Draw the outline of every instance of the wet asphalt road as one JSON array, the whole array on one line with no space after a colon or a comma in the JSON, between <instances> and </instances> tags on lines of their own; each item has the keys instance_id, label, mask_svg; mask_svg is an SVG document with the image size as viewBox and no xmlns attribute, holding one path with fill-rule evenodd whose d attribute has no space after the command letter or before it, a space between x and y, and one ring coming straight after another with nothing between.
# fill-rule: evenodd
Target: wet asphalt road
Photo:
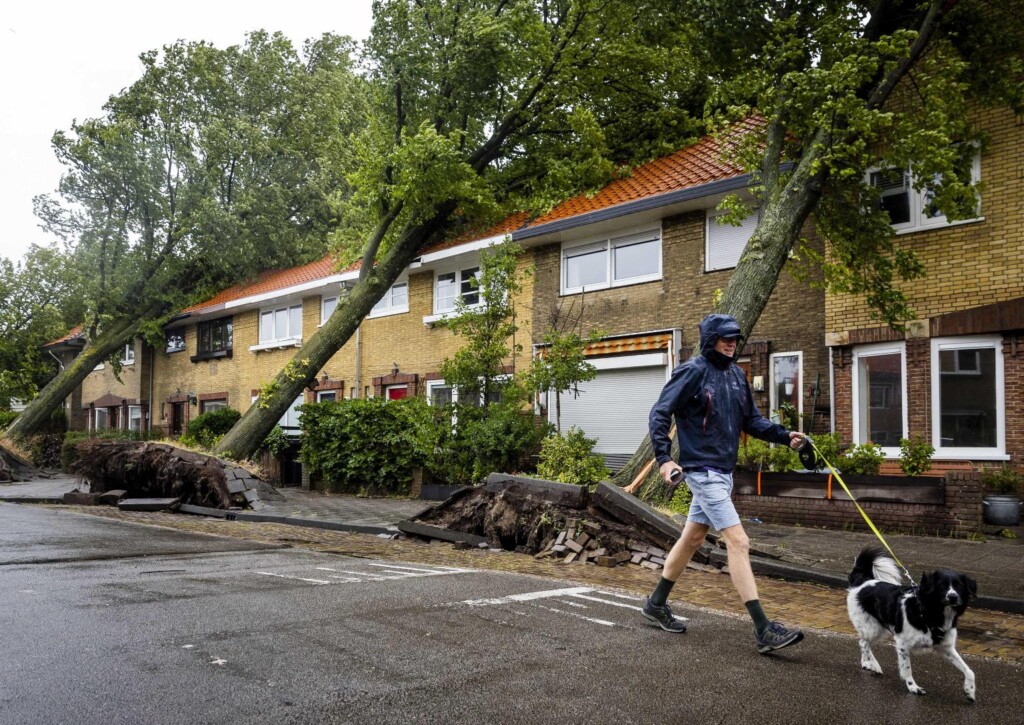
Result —
<instances>
[{"instance_id":1,"label":"wet asphalt road","mask_svg":"<svg viewBox=\"0 0 1024 725\"><path fill-rule=\"evenodd\" d=\"M978 703L964 702L959 674L936 655L916 655L914 674L928 696L909 696L896 675L895 657L889 644L875 648L886 675L880 678L861 671L854 639L811 631L803 644L772 656L756 655L748 621L684 607L692 631L674 636L644 625L636 596L535 577L344 557L295 549L280 549L37 508L0 504L0 723L561 723L832 723L1019 722L1024 702L1024 670L979 657L968 659L978 678Z\"/></svg>"}]
</instances>

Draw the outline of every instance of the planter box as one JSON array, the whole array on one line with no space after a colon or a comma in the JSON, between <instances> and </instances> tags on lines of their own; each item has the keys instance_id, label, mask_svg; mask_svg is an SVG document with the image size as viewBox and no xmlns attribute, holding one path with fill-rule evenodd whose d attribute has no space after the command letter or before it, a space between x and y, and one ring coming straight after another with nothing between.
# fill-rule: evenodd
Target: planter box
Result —
<instances>
[{"instance_id":1,"label":"planter box","mask_svg":"<svg viewBox=\"0 0 1024 725\"><path fill-rule=\"evenodd\" d=\"M922 476L917 477L851 475L842 476L845 482L858 502L889 502L944 505L945 501L945 479L941 477ZM829 474L809 472L761 472L760 495L812 499L850 500L838 481L833 479L829 487ZM734 493L741 495L758 495L758 473L738 470L734 474Z\"/></svg>"}]
</instances>

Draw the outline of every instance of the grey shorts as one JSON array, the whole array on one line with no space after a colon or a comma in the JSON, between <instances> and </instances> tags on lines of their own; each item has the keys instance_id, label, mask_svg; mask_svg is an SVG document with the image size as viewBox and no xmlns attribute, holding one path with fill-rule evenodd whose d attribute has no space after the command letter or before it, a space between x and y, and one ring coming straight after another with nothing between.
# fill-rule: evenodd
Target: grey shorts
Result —
<instances>
[{"instance_id":1,"label":"grey shorts","mask_svg":"<svg viewBox=\"0 0 1024 725\"><path fill-rule=\"evenodd\" d=\"M692 498L687 520L711 527L719 531L741 523L740 518L732 501L731 496L733 485L732 474L726 474L713 471L693 471L685 474L685 481L691 492Z\"/></svg>"}]
</instances>

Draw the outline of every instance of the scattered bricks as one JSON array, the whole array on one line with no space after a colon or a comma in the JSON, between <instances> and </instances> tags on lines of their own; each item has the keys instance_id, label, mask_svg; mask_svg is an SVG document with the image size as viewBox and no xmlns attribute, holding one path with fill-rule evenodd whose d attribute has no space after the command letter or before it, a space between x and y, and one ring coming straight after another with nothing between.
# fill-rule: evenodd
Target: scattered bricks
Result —
<instances>
[{"instance_id":1,"label":"scattered bricks","mask_svg":"<svg viewBox=\"0 0 1024 725\"><path fill-rule=\"evenodd\" d=\"M577 559L578 563L587 563L589 558L588 553L585 549L579 554L579 558Z\"/></svg>"},{"instance_id":2,"label":"scattered bricks","mask_svg":"<svg viewBox=\"0 0 1024 725\"><path fill-rule=\"evenodd\" d=\"M550 549L556 553L560 553L566 551L566 546L562 544L556 544Z\"/></svg>"},{"instance_id":3,"label":"scattered bricks","mask_svg":"<svg viewBox=\"0 0 1024 725\"><path fill-rule=\"evenodd\" d=\"M644 561L645 557L639 554L635 554L630 559L631 563L636 564L640 564Z\"/></svg>"},{"instance_id":4,"label":"scattered bricks","mask_svg":"<svg viewBox=\"0 0 1024 725\"><path fill-rule=\"evenodd\" d=\"M534 555L534 559L540 559L547 558L553 556L555 552L551 549L547 549L540 552Z\"/></svg>"},{"instance_id":5,"label":"scattered bricks","mask_svg":"<svg viewBox=\"0 0 1024 725\"><path fill-rule=\"evenodd\" d=\"M657 547L649 547L645 550L653 557L659 557L663 559L667 556L667 552L664 550Z\"/></svg>"},{"instance_id":6,"label":"scattered bricks","mask_svg":"<svg viewBox=\"0 0 1024 725\"><path fill-rule=\"evenodd\" d=\"M564 560L565 563L571 563L576 559L577 555L576 553L570 553Z\"/></svg>"},{"instance_id":7,"label":"scattered bricks","mask_svg":"<svg viewBox=\"0 0 1024 725\"><path fill-rule=\"evenodd\" d=\"M663 557L653 556L648 560L659 565L664 566L665 560Z\"/></svg>"},{"instance_id":8,"label":"scattered bricks","mask_svg":"<svg viewBox=\"0 0 1024 725\"><path fill-rule=\"evenodd\" d=\"M617 566L618 562L614 557L601 555L601 556L596 557L596 562L597 566L605 567L609 567L609 568Z\"/></svg>"},{"instance_id":9,"label":"scattered bricks","mask_svg":"<svg viewBox=\"0 0 1024 725\"><path fill-rule=\"evenodd\" d=\"M643 561L640 565L645 568L653 570L658 570L662 568L661 566L650 561Z\"/></svg>"},{"instance_id":10,"label":"scattered bricks","mask_svg":"<svg viewBox=\"0 0 1024 725\"><path fill-rule=\"evenodd\" d=\"M592 538L587 542L586 548L592 551L597 551L600 547L600 542L596 538Z\"/></svg>"},{"instance_id":11,"label":"scattered bricks","mask_svg":"<svg viewBox=\"0 0 1024 725\"><path fill-rule=\"evenodd\" d=\"M624 563L630 561L631 557L629 552L625 551L621 551L611 557L615 559L618 564Z\"/></svg>"},{"instance_id":12,"label":"scattered bricks","mask_svg":"<svg viewBox=\"0 0 1024 725\"><path fill-rule=\"evenodd\" d=\"M578 554L579 552L583 551L583 547L579 543L572 539L566 539L564 546L571 551Z\"/></svg>"},{"instance_id":13,"label":"scattered bricks","mask_svg":"<svg viewBox=\"0 0 1024 725\"><path fill-rule=\"evenodd\" d=\"M583 547L586 547L588 543L591 539L590 535L584 532L576 539L577 543Z\"/></svg>"},{"instance_id":14,"label":"scattered bricks","mask_svg":"<svg viewBox=\"0 0 1024 725\"><path fill-rule=\"evenodd\" d=\"M563 530L558 535L555 541L555 545L562 545L567 537L567 531Z\"/></svg>"},{"instance_id":15,"label":"scattered bricks","mask_svg":"<svg viewBox=\"0 0 1024 725\"><path fill-rule=\"evenodd\" d=\"M606 548L602 547L596 549L592 551L591 556L596 557L606 556L607 552Z\"/></svg>"},{"instance_id":16,"label":"scattered bricks","mask_svg":"<svg viewBox=\"0 0 1024 725\"><path fill-rule=\"evenodd\" d=\"M598 536L601 532L601 528L600 524L590 521L584 521L583 526L584 530L592 536Z\"/></svg>"},{"instance_id":17,"label":"scattered bricks","mask_svg":"<svg viewBox=\"0 0 1024 725\"><path fill-rule=\"evenodd\" d=\"M568 518L566 522L566 530L571 532L574 534L578 524L578 519L574 518Z\"/></svg>"},{"instance_id":18,"label":"scattered bricks","mask_svg":"<svg viewBox=\"0 0 1024 725\"><path fill-rule=\"evenodd\" d=\"M633 541L629 543L629 549L634 552L639 553L647 553L648 546L640 542Z\"/></svg>"}]
</instances>

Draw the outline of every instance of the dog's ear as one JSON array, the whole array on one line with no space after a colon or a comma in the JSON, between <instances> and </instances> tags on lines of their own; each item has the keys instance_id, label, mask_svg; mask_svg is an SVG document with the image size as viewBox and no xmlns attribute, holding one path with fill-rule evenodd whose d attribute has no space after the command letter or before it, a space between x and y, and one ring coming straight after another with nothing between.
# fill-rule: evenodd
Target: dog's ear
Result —
<instances>
[{"instance_id":1,"label":"dog's ear","mask_svg":"<svg viewBox=\"0 0 1024 725\"><path fill-rule=\"evenodd\" d=\"M972 597L977 595L977 584L974 580L967 576L963 574L960 575L962 584L964 585L969 593Z\"/></svg>"}]
</instances>

